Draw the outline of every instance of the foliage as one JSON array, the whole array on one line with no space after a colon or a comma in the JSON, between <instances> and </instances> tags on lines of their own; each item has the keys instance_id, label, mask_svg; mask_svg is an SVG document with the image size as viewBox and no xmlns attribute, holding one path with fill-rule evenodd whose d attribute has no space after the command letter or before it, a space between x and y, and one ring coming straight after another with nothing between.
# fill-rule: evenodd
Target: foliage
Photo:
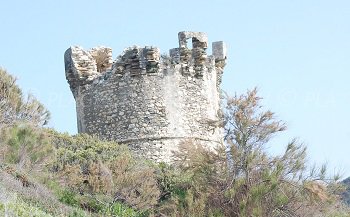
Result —
<instances>
[{"instance_id":1,"label":"foliage","mask_svg":"<svg viewBox=\"0 0 350 217\"><path fill-rule=\"evenodd\" d=\"M306 147L299 143L294 139L288 144L284 153L280 156L270 156L264 151L268 142L274 136L279 132L284 131L286 128L283 122L276 120L274 113L270 111L263 111L260 102L261 98L257 96L257 89L252 91L248 91L246 95L231 97L227 98L225 118L225 138L230 147L230 154L232 158L232 166L230 169L230 178L233 184L227 189L233 189L234 193L229 194L229 198L234 201L232 205L239 211L234 214L238 216L248 216L252 215L265 216L272 216L276 213L295 214L302 213L304 208L311 209L316 209L329 203L332 199L332 189L326 187L338 180L333 180L326 177L326 167L322 166L318 171L314 166L309 172L306 163Z\"/></svg>"},{"instance_id":2,"label":"foliage","mask_svg":"<svg viewBox=\"0 0 350 217\"><path fill-rule=\"evenodd\" d=\"M31 204L49 215L80 216L89 216L79 208L82 208L89 212L108 216L148 216L146 211L136 211L135 209L146 210L152 207L151 203L157 203L158 191L151 167L132 158L126 147L113 143L100 141L96 138L84 135L74 137L64 134L60 134L52 130L37 129L26 125L6 129L3 133L4 137L2 146L7 146L4 161L0 161L0 184L10 191L16 192L18 198L26 204ZM113 186L104 184L103 175L99 172L101 168L95 162L108 164L113 177ZM79 177L70 172L72 167L80 168L76 171L83 176ZM33 168L37 168L35 180L28 172L34 173ZM73 151L75 153L68 158L64 153ZM43 147L51 147L47 153ZM23 160L19 160L21 156L25 156ZM20 152L27 152L26 156ZM86 170L84 176L82 169ZM25 165L19 162L27 162ZM117 172L120 176L113 173Z\"/></svg>"},{"instance_id":3,"label":"foliage","mask_svg":"<svg viewBox=\"0 0 350 217\"><path fill-rule=\"evenodd\" d=\"M99 212L105 216L110 216L127 217L145 217L149 216L148 213L149 212L136 211L133 209L121 203L115 203L111 205L106 207L102 212Z\"/></svg>"},{"instance_id":4,"label":"foliage","mask_svg":"<svg viewBox=\"0 0 350 217\"><path fill-rule=\"evenodd\" d=\"M54 152L53 148L49 140L45 131L26 124L21 124L5 128L0 131L0 148L1 152L0 158L3 162L11 164L16 164L18 168L35 169L42 168L52 159Z\"/></svg>"},{"instance_id":5,"label":"foliage","mask_svg":"<svg viewBox=\"0 0 350 217\"><path fill-rule=\"evenodd\" d=\"M97 137L84 134L72 136L41 127L47 122L50 113L33 97L25 98L16 83L16 79L0 68L0 214L5 216L5 211L10 216L123 216L127 217L166 216L186 216L191 217L204 216L219 217L228 216L246 217L257 216L261 217L304 216L348 217L350 212L348 207L341 203L338 196L344 187L338 185L339 176L327 177L326 166L310 167L306 166L306 147L293 138L287 145L284 153L273 157L265 150L271 138L286 129L285 124L277 119L272 111L263 111L256 89L244 95L226 98L224 112L225 145L218 146L214 149L208 149L195 141L189 140L180 145L172 164L161 163L157 165L133 156L126 146L107 141L101 141Z\"/></svg>"},{"instance_id":6,"label":"foliage","mask_svg":"<svg viewBox=\"0 0 350 217\"><path fill-rule=\"evenodd\" d=\"M0 68L0 126L11 125L20 122L28 122L36 126L41 126L46 125L50 117L50 114L46 108L32 95L25 96L17 85L16 80L13 76L7 73L4 69Z\"/></svg>"},{"instance_id":7,"label":"foliage","mask_svg":"<svg viewBox=\"0 0 350 217\"><path fill-rule=\"evenodd\" d=\"M63 215L66 216L73 213L84 213L83 211L78 209L67 206L59 202L55 195L44 185L35 180L27 174L22 171L19 171L15 166L0 164L0 201L7 201L15 196L16 200L10 200L16 203L20 200L19 204L26 205L30 206L35 207L48 214L55 216Z\"/></svg>"},{"instance_id":8,"label":"foliage","mask_svg":"<svg viewBox=\"0 0 350 217\"><path fill-rule=\"evenodd\" d=\"M82 134L72 137L64 134L52 133L51 135L53 143L57 149L57 154L56 159L52 166L53 169L61 181L66 186L82 195L90 195L103 194L107 197L102 200L109 204L114 202L125 203L126 205L138 210L149 210L156 204L159 196L159 192L154 169L143 162L134 158L128 150L126 146L121 146L113 142L101 141L95 137Z\"/></svg>"},{"instance_id":9,"label":"foliage","mask_svg":"<svg viewBox=\"0 0 350 217\"><path fill-rule=\"evenodd\" d=\"M18 198L14 195L10 200L6 201L0 201L0 215L3 216L7 216L26 217L51 217L53 216L41 210L36 206L31 205Z\"/></svg>"},{"instance_id":10,"label":"foliage","mask_svg":"<svg viewBox=\"0 0 350 217\"><path fill-rule=\"evenodd\" d=\"M271 156L266 151L266 145L274 135L286 129L284 123L277 120L272 112L262 110L260 103L260 98L256 96L257 91L253 90L244 95L227 98L225 112L225 140L229 147L222 146L213 151L205 148L198 143L191 141L185 142L175 154L178 160L172 168L162 169L161 189L165 190L170 197L162 202L159 212L166 216L235 216L239 217L248 216L314 216L318 213L330 212L338 200L335 194L339 188L337 182L338 177L331 179L326 176L326 166L317 169L315 166L310 169L306 166L306 148L294 139L288 144L284 153L279 156Z\"/></svg>"},{"instance_id":11,"label":"foliage","mask_svg":"<svg viewBox=\"0 0 350 217\"><path fill-rule=\"evenodd\" d=\"M344 184L345 189L343 193L342 194L342 198L345 203L349 205L350 205L350 177L346 178L346 179L342 181L343 186Z\"/></svg>"},{"instance_id":12,"label":"foliage","mask_svg":"<svg viewBox=\"0 0 350 217\"><path fill-rule=\"evenodd\" d=\"M16 193L16 198L24 203L15 202L21 207L36 207L49 215L80 216L89 216L80 207L94 215L125 216L147 216L149 212L158 201L159 193L154 168L144 161L139 160L133 157L126 146L120 146L113 142L101 141L96 137L85 135L70 136L66 134L60 134L53 130L41 128L48 121L49 115L48 111L32 96L25 98L21 90L16 84L16 79L1 68L0 73L0 185L12 194Z\"/></svg>"}]
</instances>

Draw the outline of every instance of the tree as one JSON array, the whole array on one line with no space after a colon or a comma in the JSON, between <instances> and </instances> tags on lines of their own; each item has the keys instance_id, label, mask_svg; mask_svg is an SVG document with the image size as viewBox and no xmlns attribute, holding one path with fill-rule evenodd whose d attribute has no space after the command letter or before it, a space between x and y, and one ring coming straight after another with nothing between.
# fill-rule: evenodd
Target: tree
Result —
<instances>
[{"instance_id":1,"label":"tree","mask_svg":"<svg viewBox=\"0 0 350 217\"><path fill-rule=\"evenodd\" d=\"M6 72L4 69L0 68L0 127L7 125L13 125L19 122L27 122L35 126L41 126L46 125L50 117L49 111L32 95L24 96L21 90L16 83L16 78Z\"/></svg>"},{"instance_id":2,"label":"tree","mask_svg":"<svg viewBox=\"0 0 350 217\"><path fill-rule=\"evenodd\" d=\"M239 216L250 216L253 214L261 216L286 215L297 215L301 208L306 206L315 208L316 204L323 204L331 199L331 195L327 188L327 183L332 180L326 178L326 167L322 166L318 171L314 168L309 171L306 165L306 147L301 144L295 139L288 143L286 150L281 156L270 156L265 150L267 145L271 138L279 132L286 130L286 125L282 122L276 119L275 114L268 110L263 112L260 102L261 98L257 96L257 88L241 96L228 97L226 101L225 116L225 140L229 144L233 165L232 165L230 174L235 192L231 196L235 202L234 206L240 209Z\"/></svg>"},{"instance_id":3,"label":"tree","mask_svg":"<svg viewBox=\"0 0 350 217\"><path fill-rule=\"evenodd\" d=\"M285 152L278 156L273 156L266 151L266 147L272 137L286 129L286 125L281 121L277 120L274 114L270 111L264 111L260 103L261 98L257 96L257 90L255 89L243 95L226 98L224 110L224 136L228 149L223 144L214 151L207 149L194 141L189 141L181 145L179 151L175 153L178 160L172 172L176 174L172 176L167 175L168 179L165 183L171 183L172 187L169 191L173 194L172 200L177 201L177 208L172 207L171 212L178 216L185 214L189 216L195 216L199 213L203 216L230 216L234 217L257 216L261 217L282 216L317 216L320 212L324 216L333 209L332 205L337 199L334 193L339 189L336 181L340 178L337 176L332 179L326 177L326 167L322 165L319 169L306 166L306 147L294 139L288 143ZM165 206L167 211L170 206ZM228 161L226 155L230 156Z\"/></svg>"}]
</instances>

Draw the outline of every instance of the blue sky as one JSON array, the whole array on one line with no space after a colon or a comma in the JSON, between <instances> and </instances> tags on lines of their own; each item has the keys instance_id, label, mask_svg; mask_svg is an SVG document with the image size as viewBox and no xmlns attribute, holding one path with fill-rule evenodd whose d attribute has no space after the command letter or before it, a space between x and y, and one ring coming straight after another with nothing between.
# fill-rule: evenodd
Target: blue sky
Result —
<instances>
[{"instance_id":1,"label":"blue sky","mask_svg":"<svg viewBox=\"0 0 350 217\"><path fill-rule=\"evenodd\" d=\"M222 40L228 44L228 61L223 80L223 89L229 93L242 93L257 86L265 107L275 112L279 118L285 121L289 127L288 131L275 138L270 145L272 152L279 153L291 138L297 137L308 146L310 162L328 162L330 170L339 169L346 176L350 176L350 39L350 1L346 0L238 0L164 1L151 0L147 1L100 1L64 0L56 1L42 0L24 1L13 0L2 2L0 6L0 65L19 78L19 83L25 91L33 93L48 107L52 114L51 126L60 131L76 132L75 103L64 75L63 53L70 45L80 45L87 49L101 44L113 48L113 56L116 57L125 47L133 45L151 45L158 46L164 54L171 48L178 46L177 33L184 30L207 32L210 42Z\"/></svg>"}]
</instances>

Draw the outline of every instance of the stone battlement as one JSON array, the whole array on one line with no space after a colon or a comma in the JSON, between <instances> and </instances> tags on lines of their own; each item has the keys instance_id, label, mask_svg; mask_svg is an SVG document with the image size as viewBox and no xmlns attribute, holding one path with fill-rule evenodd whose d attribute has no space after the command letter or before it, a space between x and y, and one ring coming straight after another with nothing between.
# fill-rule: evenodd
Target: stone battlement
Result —
<instances>
[{"instance_id":1,"label":"stone battlement","mask_svg":"<svg viewBox=\"0 0 350 217\"><path fill-rule=\"evenodd\" d=\"M120 54L114 62L112 56L112 49L100 46L86 51L82 48L78 46L71 46L65 53L66 78L70 83L73 93L77 86L82 86L86 84L91 84L96 79L105 79L105 74L115 73L121 76L128 73L132 76L151 74L156 75L159 73L166 73L168 68L180 65L182 73L187 75L202 76L202 73L207 71L211 68L217 67L219 71L218 73L222 72L226 56L226 47L223 41L213 42L212 47L213 54L208 57L206 52L208 41L206 34L201 32L181 32L178 34L179 40L179 48L170 49L169 53L169 57L165 56L162 57L158 48L147 46L143 48L135 46L126 48L121 55ZM187 48L187 40L192 37L192 49Z\"/></svg>"},{"instance_id":2,"label":"stone battlement","mask_svg":"<svg viewBox=\"0 0 350 217\"><path fill-rule=\"evenodd\" d=\"M180 32L178 36L179 40L179 47L170 49L169 55L161 55L159 48L148 46L142 48L135 46L127 48L113 61L111 48L103 47L97 47L87 51L77 46L70 47L65 53L65 65L66 77L76 100L78 131L91 134L96 134L102 138L127 144L138 154L157 160L169 161L171 157L171 151L176 150L177 144L187 139L194 139L202 142L210 146L221 142L222 137L220 127L212 124L220 120L219 96L221 79L226 58L226 47L222 41L212 43L212 55L207 55L208 40L205 33L197 32ZM188 44L188 39L192 39L192 49Z\"/></svg>"}]
</instances>

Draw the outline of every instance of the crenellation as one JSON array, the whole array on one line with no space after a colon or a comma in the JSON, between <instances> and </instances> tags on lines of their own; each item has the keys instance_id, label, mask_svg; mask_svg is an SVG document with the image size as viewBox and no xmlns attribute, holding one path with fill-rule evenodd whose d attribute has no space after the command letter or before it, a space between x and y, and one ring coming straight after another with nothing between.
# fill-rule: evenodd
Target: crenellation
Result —
<instances>
[{"instance_id":1,"label":"crenellation","mask_svg":"<svg viewBox=\"0 0 350 217\"><path fill-rule=\"evenodd\" d=\"M99 46L101 47L92 48L89 52L94 59L96 63L97 72L101 73L104 72L111 70L112 65L113 61L112 54L112 49L107 47L105 47Z\"/></svg>"},{"instance_id":2,"label":"crenellation","mask_svg":"<svg viewBox=\"0 0 350 217\"><path fill-rule=\"evenodd\" d=\"M180 63L186 64L190 64L191 59L192 55L192 50L187 48L188 47L180 47L179 49L180 59Z\"/></svg>"},{"instance_id":3,"label":"crenellation","mask_svg":"<svg viewBox=\"0 0 350 217\"><path fill-rule=\"evenodd\" d=\"M216 41L218 42L213 42L212 45L212 49L213 47L212 51L213 55L217 61L222 60L226 60L227 56L227 51L226 44L222 41Z\"/></svg>"},{"instance_id":4,"label":"crenellation","mask_svg":"<svg viewBox=\"0 0 350 217\"><path fill-rule=\"evenodd\" d=\"M182 48L187 48L187 40L191 38L192 38L192 47L195 48L200 47L205 49L207 48L208 40L206 33L200 32L195 32L183 31L178 33L179 47Z\"/></svg>"},{"instance_id":5,"label":"crenellation","mask_svg":"<svg viewBox=\"0 0 350 217\"><path fill-rule=\"evenodd\" d=\"M100 74L97 71L96 62L89 52L84 50L80 47L76 46L72 46L66 51L64 56L65 64L66 78L69 83L74 96L76 96L76 88L82 85L89 83Z\"/></svg>"},{"instance_id":6,"label":"crenellation","mask_svg":"<svg viewBox=\"0 0 350 217\"><path fill-rule=\"evenodd\" d=\"M217 120L220 109L219 98L220 85L223 68L217 64L226 60L226 49L223 43L213 43L213 55L208 56L206 52L208 41L206 34L199 32L179 32L179 48L174 48L169 51L169 57L161 57L158 47L147 46L142 48L135 46L125 49L113 63L112 58L112 49L104 47L98 47L85 52L81 47L70 47L65 54L65 62L66 76L76 100L78 127L79 132L95 134L104 139L112 140L126 144L139 155L145 156L158 161L170 161L172 153L180 142L190 139L196 140L210 147L222 142L222 132L220 126L214 127L209 125L207 120ZM192 49L187 48L187 42L188 38L192 38Z\"/></svg>"},{"instance_id":7,"label":"crenellation","mask_svg":"<svg viewBox=\"0 0 350 217\"><path fill-rule=\"evenodd\" d=\"M126 57L124 64L125 64L124 66L127 71L129 71L131 76L140 75L141 73L141 68L140 53L140 49L138 48L132 48L134 49L130 49L128 53L126 53Z\"/></svg>"},{"instance_id":8,"label":"crenellation","mask_svg":"<svg viewBox=\"0 0 350 217\"><path fill-rule=\"evenodd\" d=\"M227 54L227 49L226 44L222 41L212 42L212 50L213 56L215 60L215 66L217 69L217 74L218 88L222 81L222 76L224 68L226 64Z\"/></svg>"},{"instance_id":9,"label":"crenellation","mask_svg":"<svg viewBox=\"0 0 350 217\"><path fill-rule=\"evenodd\" d=\"M180 63L180 48L173 48L169 50L169 55L173 62L176 64Z\"/></svg>"},{"instance_id":10,"label":"crenellation","mask_svg":"<svg viewBox=\"0 0 350 217\"><path fill-rule=\"evenodd\" d=\"M159 71L160 55L160 51L158 48L154 47L145 47L143 50L144 62L145 68L147 73L156 73Z\"/></svg>"}]
</instances>

